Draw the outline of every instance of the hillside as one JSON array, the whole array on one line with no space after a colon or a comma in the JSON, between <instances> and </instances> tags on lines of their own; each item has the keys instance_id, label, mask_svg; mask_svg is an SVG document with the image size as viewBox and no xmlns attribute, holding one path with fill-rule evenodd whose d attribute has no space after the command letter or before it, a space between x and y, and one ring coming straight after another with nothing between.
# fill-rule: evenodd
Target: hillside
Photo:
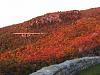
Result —
<instances>
[{"instance_id":1,"label":"hillside","mask_svg":"<svg viewBox=\"0 0 100 75\"><path fill-rule=\"evenodd\" d=\"M28 21L22 22L24 23L17 24L2 28L0 28L0 75L27 75L32 72L37 70L45 66L57 63L59 63L67 59L71 59L79 57L88 56L100 55L100 12L100 7L96 8L94 8L86 10L80 10L82 11L76 10L61 12L59 12L49 13L32 19ZM38 32L47 33L43 35L31 35L30 37L26 38L24 38L19 35L15 35L12 33L16 33L34 32Z\"/></svg>"}]
</instances>

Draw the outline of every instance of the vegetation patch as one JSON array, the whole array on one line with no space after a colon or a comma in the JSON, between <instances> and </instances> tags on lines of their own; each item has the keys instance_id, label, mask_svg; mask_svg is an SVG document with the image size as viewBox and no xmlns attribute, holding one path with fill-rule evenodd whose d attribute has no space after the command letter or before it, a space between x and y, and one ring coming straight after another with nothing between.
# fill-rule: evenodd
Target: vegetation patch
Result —
<instances>
[{"instance_id":1,"label":"vegetation patch","mask_svg":"<svg viewBox=\"0 0 100 75\"><path fill-rule=\"evenodd\" d=\"M94 65L88 68L77 73L76 75L100 75L100 64L96 64L98 65Z\"/></svg>"}]
</instances>

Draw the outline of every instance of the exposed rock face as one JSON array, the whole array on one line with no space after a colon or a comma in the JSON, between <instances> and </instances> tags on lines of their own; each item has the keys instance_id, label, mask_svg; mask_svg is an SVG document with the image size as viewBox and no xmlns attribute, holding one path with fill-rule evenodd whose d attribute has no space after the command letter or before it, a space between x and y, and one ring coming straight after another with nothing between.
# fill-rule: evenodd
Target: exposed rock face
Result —
<instances>
[{"instance_id":1,"label":"exposed rock face","mask_svg":"<svg viewBox=\"0 0 100 75\"><path fill-rule=\"evenodd\" d=\"M81 70L85 69L92 65L99 64L100 64L100 57L86 57L77 59L69 60L68 60L64 62L59 64L53 65L46 67L42 68L42 69L37 71L37 72L30 74L31 75L73 75L77 72Z\"/></svg>"},{"instance_id":2,"label":"exposed rock face","mask_svg":"<svg viewBox=\"0 0 100 75\"><path fill-rule=\"evenodd\" d=\"M74 10L72 11L61 12L49 13L44 15L36 18L32 20L30 25L32 26L30 26L31 28L37 25L39 25L41 27L44 25L49 25L59 23L65 23L69 24L70 23L71 25L72 22L77 20L80 19L80 14L81 16L80 11L76 10Z\"/></svg>"}]
</instances>

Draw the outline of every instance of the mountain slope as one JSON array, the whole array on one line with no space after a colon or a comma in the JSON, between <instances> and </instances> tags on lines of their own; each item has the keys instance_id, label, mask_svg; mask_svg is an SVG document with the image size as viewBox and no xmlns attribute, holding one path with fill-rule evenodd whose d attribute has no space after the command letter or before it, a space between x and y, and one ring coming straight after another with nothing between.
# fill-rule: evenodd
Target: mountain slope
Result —
<instances>
[{"instance_id":1,"label":"mountain slope","mask_svg":"<svg viewBox=\"0 0 100 75\"><path fill-rule=\"evenodd\" d=\"M44 66L51 65L49 64L59 63L67 59L70 59L85 56L100 55L100 13L100 8L93 8L91 9L79 11L77 10L62 12L49 13L42 16L37 17L23 23L18 24L3 28L0 29L0 73L2 73L3 71L3 75L26 75L43 67ZM12 34L17 32L40 32L47 33L44 35L33 35L28 38L24 38L18 35L16 35Z\"/></svg>"}]
</instances>

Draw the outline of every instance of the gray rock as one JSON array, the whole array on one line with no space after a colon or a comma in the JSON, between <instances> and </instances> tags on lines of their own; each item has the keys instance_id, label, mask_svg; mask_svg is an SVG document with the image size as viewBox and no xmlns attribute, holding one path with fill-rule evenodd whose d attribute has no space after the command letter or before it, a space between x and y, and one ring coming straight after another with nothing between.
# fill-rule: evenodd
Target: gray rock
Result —
<instances>
[{"instance_id":1,"label":"gray rock","mask_svg":"<svg viewBox=\"0 0 100 75\"><path fill-rule=\"evenodd\" d=\"M94 64L100 64L100 56L97 56L93 57L86 57L74 59L72 60L68 60L64 62L59 64L53 65L46 67L42 68L42 69L37 71L37 72L30 74L31 75L73 75L77 72L81 70L85 69Z\"/></svg>"}]
</instances>

